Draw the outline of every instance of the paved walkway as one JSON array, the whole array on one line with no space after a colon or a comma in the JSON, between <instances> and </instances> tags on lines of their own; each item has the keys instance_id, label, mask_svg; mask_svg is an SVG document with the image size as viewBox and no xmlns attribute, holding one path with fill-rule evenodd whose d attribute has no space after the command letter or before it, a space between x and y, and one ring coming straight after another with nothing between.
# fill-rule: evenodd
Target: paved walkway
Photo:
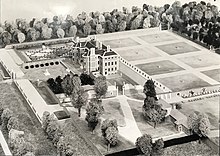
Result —
<instances>
[{"instance_id":1,"label":"paved walkway","mask_svg":"<svg viewBox=\"0 0 220 156\"><path fill-rule=\"evenodd\" d=\"M1 129L0 131L0 143L4 152L6 156L11 156L12 154L9 149L8 145L3 135Z\"/></svg>"},{"instance_id":2,"label":"paved walkway","mask_svg":"<svg viewBox=\"0 0 220 156\"><path fill-rule=\"evenodd\" d=\"M117 98L119 101L124 115L126 126L124 127L119 127L119 134L124 137L130 141L135 144L137 138L141 136L142 136L142 134L139 129L136 122L130 107L127 101L127 97L125 96L118 96Z\"/></svg>"}]
</instances>

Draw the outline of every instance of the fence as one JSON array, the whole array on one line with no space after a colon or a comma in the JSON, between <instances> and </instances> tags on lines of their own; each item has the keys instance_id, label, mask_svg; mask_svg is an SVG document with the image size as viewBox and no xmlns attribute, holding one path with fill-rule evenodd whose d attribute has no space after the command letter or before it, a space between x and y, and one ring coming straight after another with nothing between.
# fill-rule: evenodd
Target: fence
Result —
<instances>
[{"instance_id":1,"label":"fence","mask_svg":"<svg viewBox=\"0 0 220 156\"><path fill-rule=\"evenodd\" d=\"M165 92L170 92L171 90L159 82L155 80L143 71L137 67L133 65L121 57L120 56L119 69L121 72L135 81L139 84L143 86L144 86L145 82L150 79L152 79L154 82L156 87L157 87Z\"/></svg>"}]
</instances>

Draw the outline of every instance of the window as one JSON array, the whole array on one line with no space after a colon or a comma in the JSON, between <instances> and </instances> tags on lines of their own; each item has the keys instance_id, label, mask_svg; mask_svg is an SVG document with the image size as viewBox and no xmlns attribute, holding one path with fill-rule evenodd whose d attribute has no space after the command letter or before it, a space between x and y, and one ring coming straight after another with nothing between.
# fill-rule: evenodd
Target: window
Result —
<instances>
[{"instance_id":1,"label":"window","mask_svg":"<svg viewBox=\"0 0 220 156\"><path fill-rule=\"evenodd\" d=\"M113 61L112 64L113 66Z\"/></svg>"},{"instance_id":2,"label":"window","mask_svg":"<svg viewBox=\"0 0 220 156\"><path fill-rule=\"evenodd\" d=\"M105 72L105 75L107 75L107 72Z\"/></svg>"},{"instance_id":3,"label":"window","mask_svg":"<svg viewBox=\"0 0 220 156\"><path fill-rule=\"evenodd\" d=\"M107 63L105 63L105 66L107 66Z\"/></svg>"},{"instance_id":4,"label":"window","mask_svg":"<svg viewBox=\"0 0 220 156\"><path fill-rule=\"evenodd\" d=\"M110 66L110 62L108 62L109 67Z\"/></svg>"},{"instance_id":5,"label":"window","mask_svg":"<svg viewBox=\"0 0 220 156\"><path fill-rule=\"evenodd\" d=\"M117 61L115 61L115 65L117 65Z\"/></svg>"},{"instance_id":6,"label":"window","mask_svg":"<svg viewBox=\"0 0 220 156\"><path fill-rule=\"evenodd\" d=\"M108 71L110 71L110 68L108 68Z\"/></svg>"},{"instance_id":7,"label":"window","mask_svg":"<svg viewBox=\"0 0 220 156\"><path fill-rule=\"evenodd\" d=\"M99 65L99 60L98 63Z\"/></svg>"},{"instance_id":8,"label":"window","mask_svg":"<svg viewBox=\"0 0 220 156\"><path fill-rule=\"evenodd\" d=\"M115 70L117 70L117 67L115 67Z\"/></svg>"},{"instance_id":9,"label":"window","mask_svg":"<svg viewBox=\"0 0 220 156\"><path fill-rule=\"evenodd\" d=\"M112 72L114 70L112 67Z\"/></svg>"}]
</instances>

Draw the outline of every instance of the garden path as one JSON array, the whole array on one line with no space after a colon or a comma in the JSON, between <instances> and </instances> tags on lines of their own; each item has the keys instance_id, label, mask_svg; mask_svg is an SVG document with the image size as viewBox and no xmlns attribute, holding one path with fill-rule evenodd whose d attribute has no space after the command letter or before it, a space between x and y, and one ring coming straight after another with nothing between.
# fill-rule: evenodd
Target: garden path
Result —
<instances>
[{"instance_id":1,"label":"garden path","mask_svg":"<svg viewBox=\"0 0 220 156\"><path fill-rule=\"evenodd\" d=\"M6 156L8 156L12 155L10 151L7 143L3 135L1 129L0 131L0 143L4 152Z\"/></svg>"}]
</instances>

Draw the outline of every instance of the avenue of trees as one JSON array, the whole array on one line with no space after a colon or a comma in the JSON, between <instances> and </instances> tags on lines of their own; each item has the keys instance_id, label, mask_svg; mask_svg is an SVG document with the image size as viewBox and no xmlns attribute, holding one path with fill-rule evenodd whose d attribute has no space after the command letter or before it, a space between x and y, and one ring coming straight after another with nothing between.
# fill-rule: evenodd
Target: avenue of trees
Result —
<instances>
[{"instance_id":1,"label":"avenue of trees","mask_svg":"<svg viewBox=\"0 0 220 156\"><path fill-rule=\"evenodd\" d=\"M85 37L89 35L96 34L109 33L121 31L139 29L144 29L154 27L158 27L161 22L166 23L171 23L171 27L175 30L186 33L194 39L200 38L198 39L210 45L211 44L215 47L219 47L219 33L220 25L219 27L220 17L218 7L202 1L200 3L190 2L182 5L180 1L176 1L171 5L169 4L159 7L143 4L142 8L133 5L130 12L128 8L123 7L121 11L117 9L107 12L102 13L98 11L88 13L84 12L80 13L77 17L72 17L71 15L67 15L65 19L58 16L54 16L53 19L44 18L38 19L33 18L30 22L20 18L12 22L6 21L0 25L0 45L3 47L11 43L19 43L40 40L68 37L77 37L75 36Z\"/></svg>"},{"instance_id":2,"label":"avenue of trees","mask_svg":"<svg viewBox=\"0 0 220 156\"><path fill-rule=\"evenodd\" d=\"M144 86L144 90L143 91L146 96L145 101L144 99L144 104L142 108L142 112L146 120L153 123L154 124L154 128L156 128L156 125L161 122L165 119L165 114L166 116L167 111L162 109L162 105L158 103L156 96L155 86L153 80L147 80Z\"/></svg>"}]
</instances>

